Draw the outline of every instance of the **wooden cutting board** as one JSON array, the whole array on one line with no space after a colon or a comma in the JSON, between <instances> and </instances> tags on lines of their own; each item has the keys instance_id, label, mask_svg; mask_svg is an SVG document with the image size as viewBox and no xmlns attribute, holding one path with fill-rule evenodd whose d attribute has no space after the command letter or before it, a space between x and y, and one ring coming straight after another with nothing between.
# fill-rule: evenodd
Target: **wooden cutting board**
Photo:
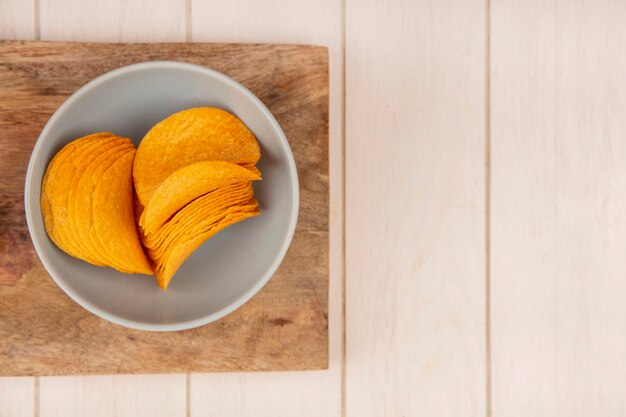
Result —
<instances>
[{"instance_id":1,"label":"wooden cutting board","mask_svg":"<svg viewBox=\"0 0 626 417\"><path fill-rule=\"evenodd\" d=\"M25 42L0 42L0 375L43 375L285 370L324 369L328 363L328 57L326 48L313 46L254 44L104 44ZM107 322L82 309L61 291L43 268L32 245L25 220L23 199L24 179L31 151L42 128L59 105L78 88L98 75L121 66L148 60L174 60L195 63L223 72L243 84L262 100L281 124L293 150L300 179L301 205L298 227L291 246L280 268L262 291L241 308L217 322L192 330L169 333L157 333L132 330Z\"/></svg>"}]
</instances>

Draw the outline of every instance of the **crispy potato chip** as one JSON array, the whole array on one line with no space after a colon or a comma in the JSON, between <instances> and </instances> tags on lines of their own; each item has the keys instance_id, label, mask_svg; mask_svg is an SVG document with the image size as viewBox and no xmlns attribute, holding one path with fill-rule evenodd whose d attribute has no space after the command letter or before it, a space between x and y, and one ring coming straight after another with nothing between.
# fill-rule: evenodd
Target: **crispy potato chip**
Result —
<instances>
[{"instance_id":1,"label":"crispy potato chip","mask_svg":"<svg viewBox=\"0 0 626 417\"><path fill-rule=\"evenodd\" d=\"M68 160L66 164L71 164L73 168L64 170L67 173L74 172L68 178L69 187L65 207L67 218L67 226L65 230L66 237L71 245L79 251L87 261L94 260L99 264L103 262L93 256L85 247L82 241L76 232L73 222L74 218L72 214L73 204L73 200L75 196L75 186L78 180L83 177L84 171L91 157L106 149L114 144L117 138L116 136L109 133L90 135L89 140L84 142L72 155Z\"/></svg>"},{"instance_id":2,"label":"crispy potato chip","mask_svg":"<svg viewBox=\"0 0 626 417\"><path fill-rule=\"evenodd\" d=\"M77 156L98 146L102 139L114 137L109 133L97 133L73 141L68 144L57 153L49 165L42 181L41 203L44 222L48 234L57 246L73 257L80 258L99 266L104 266L101 262L91 258L77 247L75 240L69 228L68 209L68 201L70 184L74 176L79 174L73 161Z\"/></svg>"},{"instance_id":3,"label":"crispy potato chip","mask_svg":"<svg viewBox=\"0 0 626 417\"><path fill-rule=\"evenodd\" d=\"M225 228L247 218L259 215L258 204L255 200L251 200L250 204L246 206L232 207L223 213L218 221L213 221L216 219L207 219L201 222L188 235L182 236L164 253L163 257L155 259L155 273L158 284L164 290L166 290L173 276L186 259L204 242Z\"/></svg>"},{"instance_id":4,"label":"crispy potato chip","mask_svg":"<svg viewBox=\"0 0 626 417\"><path fill-rule=\"evenodd\" d=\"M197 234L201 233L221 222L226 215L249 211L253 211L257 209L258 203L252 198L237 205L213 214L209 216L204 216L194 222L191 221L177 224L175 230L156 246L146 248L152 259L157 264L164 259L174 246L189 239Z\"/></svg>"},{"instance_id":5,"label":"crispy potato chip","mask_svg":"<svg viewBox=\"0 0 626 417\"><path fill-rule=\"evenodd\" d=\"M76 250L63 239L62 233L63 225L62 221L55 221L55 213L58 217L58 202L62 200L59 196L62 192L57 188L59 167L63 165L69 154L73 153L78 144L71 142L58 152L49 164L43 178L42 183L40 202L44 224L48 235L57 246L72 256L79 258L80 256ZM59 190L55 194L53 190Z\"/></svg>"},{"instance_id":6,"label":"crispy potato chip","mask_svg":"<svg viewBox=\"0 0 626 417\"><path fill-rule=\"evenodd\" d=\"M127 151L101 176L94 189L92 205L93 209L93 227L89 232L90 237L100 244L108 259L115 260L110 266L125 272L152 274L152 269L146 257L140 244L135 221L131 170L135 150L132 148Z\"/></svg>"},{"instance_id":7,"label":"crispy potato chip","mask_svg":"<svg viewBox=\"0 0 626 417\"><path fill-rule=\"evenodd\" d=\"M238 165L223 161L202 161L184 167L174 172L164 180L154 193L146 207L140 220L140 224L146 235L152 233L165 223L171 216L190 202L207 193L234 183L243 182L247 183L251 181L260 179L260 177L249 170Z\"/></svg>"},{"instance_id":8,"label":"crispy potato chip","mask_svg":"<svg viewBox=\"0 0 626 417\"><path fill-rule=\"evenodd\" d=\"M58 152L48 166L42 182L42 191L41 195L42 209L45 224L50 224L51 227L47 230L53 239L59 240L61 244L73 247L66 237L64 228L60 226L66 217L65 209L66 205L63 198L67 196L68 188L64 188L68 185L66 181L61 181L59 177L66 179L68 175L66 167L67 161L83 149L85 144L89 144L89 139L97 135L90 135L90 137L83 138L69 143ZM61 218L57 218L58 227L54 227L54 215ZM70 170L70 178L74 171ZM55 202L53 209L51 200Z\"/></svg>"},{"instance_id":9,"label":"crispy potato chip","mask_svg":"<svg viewBox=\"0 0 626 417\"><path fill-rule=\"evenodd\" d=\"M255 175L259 177L259 181L262 177L261 171L256 167L257 166L251 165L252 166L241 165L243 167L249 170Z\"/></svg>"},{"instance_id":10,"label":"crispy potato chip","mask_svg":"<svg viewBox=\"0 0 626 417\"><path fill-rule=\"evenodd\" d=\"M145 236L148 243L162 241L163 238L176 232L178 225L182 223L188 224L192 224L204 217L209 217L218 214L232 206L247 202L253 197L252 183L237 183L212 191L198 198L180 210L162 226L154 232Z\"/></svg>"},{"instance_id":11,"label":"crispy potato chip","mask_svg":"<svg viewBox=\"0 0 626 417\"><path fill-rule=\"evenodd\" d=\"M175 114L156 124L145 136L138 147L133 166L133 178L137 194L142 204L146 207L153 193L168 176L178 169L197 162L209 160L219 160L252 166L260 159L260 149L255 137L242 121L235 116L221 109L205 107L185 110Z\"/></svg>"},{"instance_id":12,"label":"crispy potato chip","mask_svg":"<svg viewBox=\"0 0 626 417\"><path fill-rule=\"evenodd\" d=\"M92 196L95 185L104 172L121 156L134 147L128 138L115 137L110 141L104 143L84 157L77 170L82 175L75 175L70 185L68 204L68 214L70 230L80 250L88 256L105 264L110 264L111 260L106 258L106 254L99 250L89 238L89 231L93 224Z\"/></svg>"},{"instance_id":13,"label":"crispy potato chip","mask_svg":"<svg viewBox=\"0 0 626 417\"><path fill-rule=\"evenodd\" d=\"M147 248L148 253L155 265L155 269L160 266L163 266L168 256L175 247L197 235L201 234L219 225L227 215L232 215L250 212L258 211L256 204L249 204L244 206L232 207L218 214L203 219L202 223L202 227L192 227L184 229L181 227L178 234L169 238L161 245L155 248Z\"/></svg>"},{"instance_id":14,"label":"crispy potato chip","mask_svg":"<svg viewBox=\"0 0 626 417\"><path fill-rule=\"evenodd\" d=\"M134 147L128 139L118 137L109 133L99 133L78 139L67 145L57 153L49 165L43 180L41 200L43 217L47 232L57 246L72 256L79 258L98 266L113 266L124 272L135 272L152 274L152 270L140 244L135 224L131 170ZM108 229L104 235L107 245L97 246L89 238L95 229ZM118 246L124 247L124 254L120 257L120 250L113 250ZM112 233L115 233L115 240L109 237ZM106 202L102 202L103 198L106 193Z\"/></svg>"},{"instance_id":15,"label":"crispy potato chip","mask_svg":"<svg viewBox=\"0 0 626 417\"><path fill-rule=\"evenodd\" d=\"M239 183L216 190L201 197L189 204L181 210L165 224L155 232L151 234L142 236L143 245L157 256L174 240L182 234L190 230L197 224L202 221L213 218L217 221L223 215L225 211L234 206L244 205L250 201L253 196L253 191L251 183Z\"/></svg>"},{"instance_id":16,"label":"crispy potato chip","mask_svg":"<svg viewBox=\"0 0 626 417\"><path fill-rule=\"evenodd\" d=\"M188 257L207 240L229 226L251 217L257 216L260 212L256 210L230 214L226 215L222 221L200 234L196 235L190 239L177 245L169 252L165 261L159 269L155 270L156 279L161 288L165 290L176 272Z\"/></svg>"}]
</instances>

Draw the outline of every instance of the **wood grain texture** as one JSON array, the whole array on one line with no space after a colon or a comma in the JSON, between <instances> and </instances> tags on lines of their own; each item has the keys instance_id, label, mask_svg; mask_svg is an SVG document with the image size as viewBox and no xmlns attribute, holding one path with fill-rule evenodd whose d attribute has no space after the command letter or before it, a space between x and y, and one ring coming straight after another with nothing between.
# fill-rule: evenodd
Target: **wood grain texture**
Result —
<instances>
[{"instance_id":1,"label":"wood grain texture","mask_svg":"<svg viewBox=\"0 0 626 417\"><path fill-rule=\"evenodd\" d=\"M185 7L185 0L109 0L105 1L95 0L38 0L41 4L41 40L69 41L112 42L171 42L184 41L186 32Z\"/></svg>"},{"instance_id":2,"label":"wood grain texture","mask_svg":"<svg viewBox=\"0 0 626 417\"><path fill-rule=\"evenodd\" d=\"M123 416L186 417L186 404L185 375L172 376L136 375L127 376L67 377L41 377L39 417L57 417L80 416L100 417Z\"/></svg>"},{"instance_id":3,"label":"wood grain texture","mask_svg":"<svg viewBox=\"0 0 626 417\"><path fill-rule=\"evenodd\" d=\"M34 1L10 0L0 0L0 39L12 40L16 39L25 40L33 40L36 34L35 27L36 20L35 18ZM35 379L31 378L0 377L0 417L31 417L34 413ZM0 200L0 213L13 209L5 202ZM7 260L4 247L0 247L0 262L6 264ZM0 223L0 230L11 226ZM7 277L0 273L0 282ZM0 214L1 219L4 214ZM26 257L30 256L27 252Z\"/></svg>"},{"instance_id":4,"label":"wood grain texture","mask_svg":"<svg viewBox=\"0 0 626 417\"><path fill-rule=\"evenodd\" d=\"M346 6L346 321L346 408L348 416L486 416L485 369L485 169L485 10L483 1L398 1L390 2L348 0Z\"/></svg>"},{"instance_id":5,"label":"wood grain texture","mask_svg":"<svg viewBox=\"0 0 626 417\"><path fill-rule=\"evenodd\" d=\"M34 378L24 377L0 377L0 416L5 417L32 417L34 414L34 392L35 394Z\"/></svg>"},{"instance_id":6,"label":"wood grain texture","mask_svg":"<svg viewBox=\"0 0 626 417\"><path fill-rule=\"evenodd\" d=\"M618 1L556 0L547 2L538 0L524 1L494 0L492 12L492 300L494 416L607 417L626 415L626 363L623 358L626 345L624 259L626 251L626 117L626 56L623 49L626 44L626 3Z\"/></svg>"},{"instance_id":7,"label":"wood grain texture","mask_svg":"<svg viewBox=\"0 0 626 417\"><path fill-rule=\"evenodd\" d=\"M317 369L328 366L328 158L328 93L327 52L325 48L288 45L180 44L85 44L0 42L0 79L6 80L0 103L0 190L3 207L0 226L2 284L0 288L0 370L4 375L29 374L137 373L207 371ZM124 329L91 315L67 298L47 275L34 254L23 215L23 182L29 153L40 130L50 115L69 94L95 76L122 65L152 59L173 59L202 64L223 72L242 83L264 101L284 129L294 153L300 176L301 206L299 221L292 245L282 265L266 287L252 300L227 318L194 330L163 334Z\"/></svg>"},{"instance_id":8,"label":"wood grain texture","mask_svg":"<svg viewBox=\"0 0 626 417\"><path fill-rule=\"evenodd\" d=\"M341 17L340 2L332 0L311 1L299 0L275 0L259 2L240 0L226 2L204 1L191 2L191 40L206 42L258 42L315 44L327 46L329 54L330 108L329 119L330 245L329 332L329 369L325 371L307 372L292 372L276 374L246 373L218 374L192 374L190 383L191 413L192 417L231 416L310 416L330 417L341 415L342 284L343 266L343 175L342 94Z\"/></svg>"},{"instance_id":9,"label":"wood grain texture","mask_svg":"<svg viewBox=\"0 0 626 417\"><path fill-rule=\"evenodd\" d=\"M35 38L35 22L36 24L34 5L34 1L12 0L0 0L0 39L9 40L31 40Z\"/></svg>"}]
</instances>

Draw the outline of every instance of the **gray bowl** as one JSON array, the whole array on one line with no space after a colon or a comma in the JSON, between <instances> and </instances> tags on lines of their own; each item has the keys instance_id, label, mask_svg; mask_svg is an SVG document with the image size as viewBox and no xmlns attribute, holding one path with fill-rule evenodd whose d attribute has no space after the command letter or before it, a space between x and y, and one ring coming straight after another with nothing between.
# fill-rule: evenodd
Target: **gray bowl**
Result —
<instances>
[{"instance_id":1,"label":"gray bowl","mask_svg":"<svg viewBox=\"0 0 626 417\"><path fill-rule=\"evenodd\" d=\"M235 310L255 295L269 280L280 264L290 244L297 222L299 198L297 173L292 153L284 134L274 117L256 96L235 81L218 72L199 66L177 62L160 61L136 64L120 68L98 77L75 92L52 116L43 130L33 150L26 177L25 192L25 209L30 234L41 261L55 282L75 301L89 311L107 320L131 328L156 331L173 331L193 328L216 320ZM151 276L122 274L110 268L97 267L69 256L57 248L46 234L40 208L41 182L48 163L59 149L71 140L95 132L108 131L131 138L136 145L154 124L177 111L197 106L212 106L222 108L238 116L252 131L260 142L262 155L258 166L264 178L255 184L255 195L260 202L261 215L237 224L223 231L205 243L180 268L166 292L162 291Z\"/></svg>"}]
</instances>

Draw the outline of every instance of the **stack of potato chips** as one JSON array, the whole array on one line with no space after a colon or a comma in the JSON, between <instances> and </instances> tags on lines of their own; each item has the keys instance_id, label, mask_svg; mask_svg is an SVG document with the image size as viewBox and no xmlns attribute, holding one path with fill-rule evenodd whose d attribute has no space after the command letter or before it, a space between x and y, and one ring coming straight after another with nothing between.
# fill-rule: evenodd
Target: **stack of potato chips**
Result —
<instances>
[{"instance_id":1,"label":"stack of potato chips","mask_svg":"<svg viewBox=\"0 0 626 417\"><path fill-rule=\"evenodd\" d=\"M255 137L240 119L225 111L214 108L195 108L176 113L157 124L145 135L136 152L130 140L107 133L95 134L73 141L61 150L50 163L43 182L41 202L46 230L58 247L73 256L99 266L110 266L122 272L153 274L164 291L179 267L203 242L230 225L259 214L258 203L254 198L252 182L262 178L255 165L260 157L260 149Z\"/></svg>"}]
</instances>

